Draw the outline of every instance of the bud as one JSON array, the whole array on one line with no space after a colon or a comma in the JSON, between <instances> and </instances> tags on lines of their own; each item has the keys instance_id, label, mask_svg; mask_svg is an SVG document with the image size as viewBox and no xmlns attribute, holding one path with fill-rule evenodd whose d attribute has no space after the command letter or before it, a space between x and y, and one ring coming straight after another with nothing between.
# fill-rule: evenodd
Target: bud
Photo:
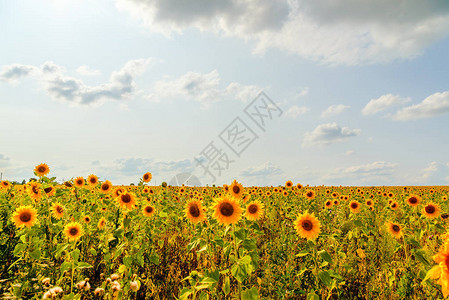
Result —
<instances>
[{"instance_id":1,"label":"bud","mask_svg":"<svg viewBox=\"0 0 449 300\"><path fill-rule=\"evenodd\" d=\"M137 281L131 281L130 284L130 289L133 291L138 291L139 289L139 285Z\"/></svg>"}]
</instances>

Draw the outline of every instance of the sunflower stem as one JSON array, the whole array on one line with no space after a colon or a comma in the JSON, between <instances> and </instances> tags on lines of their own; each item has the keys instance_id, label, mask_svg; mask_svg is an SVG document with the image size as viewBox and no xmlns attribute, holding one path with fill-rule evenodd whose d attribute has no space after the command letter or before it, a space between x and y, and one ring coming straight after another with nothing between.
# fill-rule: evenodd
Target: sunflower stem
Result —
<instances>
[{"instance_id":1,"label":"sunflower stem","mask_svg":"<svg viewBox=\"0 0 449 300\"><path fill-rule=\"evenodd\" d=\"M233 234L233 236L234 252L236 260L238 260L239 259L238 254L237 244L235 234L235 224L232 224ZM241 299L241 284L237 279L238 285L238 299Z\"/></svg>"}]
</instances>

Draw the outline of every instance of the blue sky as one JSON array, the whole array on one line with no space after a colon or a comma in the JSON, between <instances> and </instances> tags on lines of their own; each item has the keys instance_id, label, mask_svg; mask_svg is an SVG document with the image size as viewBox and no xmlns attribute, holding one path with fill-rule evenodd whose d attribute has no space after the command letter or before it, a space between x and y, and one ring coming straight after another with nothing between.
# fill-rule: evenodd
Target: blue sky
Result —
<instances>
[{"instance_id":1,"label":"blue sky","mask_svg":"<svg viewBox=\"0 0 449 300\"><path fill-rule=\"evenodd\" d=\"M156 184L170 180L179 173L187 172L196 175L202 184L224 184L236 179L246 185L279 185L287 180L313 185L433 185L449 183L448 135L449 121L449 4L444 1L363 1L357 1L247 0L241 1L119 0L113 1L47 0L34 3L27 1L1 1L0 6L0 104L0 169L4 179L18 180L31 178L34 165L44 162L50 166L51 174L61 180L93 173L116 184L137 183L143 173L151 171ZM219 137L238 117L257 137L237 156ZM260 103L257 97L262 90L274 102L267 106L273 113L266 121L263 131L244 111L246 107ZM218 155L206 157L200 155L212 141Z\"/></svg>"}]
</instances>

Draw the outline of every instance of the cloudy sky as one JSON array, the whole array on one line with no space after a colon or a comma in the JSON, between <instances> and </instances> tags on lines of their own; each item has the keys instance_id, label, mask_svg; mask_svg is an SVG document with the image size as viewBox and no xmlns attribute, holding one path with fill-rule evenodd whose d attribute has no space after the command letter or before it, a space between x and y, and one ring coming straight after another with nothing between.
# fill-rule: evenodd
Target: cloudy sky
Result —
<instances>
[{"instance_id":1,"label":"cloudy sky","mask_svg":"<svg viewBox=\"0 0 449 300\"><path fill-rule=\"evenodd\" d=\"M449 3L445 1L397 0L327 0L317 1L295 0L118 0L114 1L56 0L32 1L0 1L0 170L4 179L19 180L32 178L34 166L44 161L50 166L51 174L61 180L93 173L116 184L137 183L143 173L151 171L155 185L170 180L179 173L192 173L204 185L230 183L234 178L246 185L278 185L288 180L313 185L430 185L449 184L449 54Z\"/></svg>"}]
</instances>

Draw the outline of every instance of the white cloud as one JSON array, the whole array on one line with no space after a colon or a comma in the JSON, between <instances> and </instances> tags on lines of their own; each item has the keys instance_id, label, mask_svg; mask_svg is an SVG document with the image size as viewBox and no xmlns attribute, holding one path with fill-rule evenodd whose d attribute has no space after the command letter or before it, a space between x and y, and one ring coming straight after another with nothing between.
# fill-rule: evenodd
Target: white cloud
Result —
<instances>
[{"instance_id":1,"label":"white cloud","mask_svg":"<svg viewBox=\"0 0 449 300\"><path fill-rule=\"evenodd\" d=\"M441 93L435 93L431 95L424 99L421 103L413 105L403 108L395 113L393 116L393 119L402 121L434 117L446 114L449 114L449 90Z\"/></svg>"},{"instance_id":2,"label":"white cloud","mask_svg":"<svg viewBox=\"0 0 449 300\"><path fill-rule=\"evenodd\" d=\"M293 105L293 106L288 109L285 114L285 116L292 118L296 118L301 115L309 111L310 109L310 108L302 106Z\"/></svg>"},{"instance_id":3,"label":"white cloud","mask_svg":"<svg viewBox=\"0 0 449 300\"><path fill-rule=\"evenodd\" d=\"M359 135L361 131L358 129L351 129L347 127L340 127L337 123L328 123L319 125L311 132L305 132L302 146L305 147L316 145L327 145L336 142L340 142L346 140L350 137Z\"/></svg>"},{"instance_id":4,"label":"white cloud","mask_svg":"<svg viewBox=\"0 0 449 300\"><path fill-rule=\"evenodd\" d=\"M345 180L352 183L357 182L363 183L375 181L383 181L390 176L394 174L398 165L397 163L393 163L382 161L378 161L374 162L360 165L351 166L343 168L337 168L333 169L327 174L322 177L322 180L336 179L340 179Z\"/></svg>"},{"instance_id":5,"label":"white cloud","mask_svg":"<svg viewBox=\"0 0 449 300\"><path fill-rule=\"evenodd\" d=\"M83 65L79 67L78 67L76 71L81 75L88 76L96 76L101 74L102 73L98 70L91 69L89 66Z\"/></svg>"},{"instance_id":6,"label":"white cloud","mask_svg":"<svg viewBox=\"0 0 449 300\"><path fill-rule=\"evenodd\" d=\"M38 70L39 69L35 67L30 65L14 64L10 64L12 65L7 65L3 66L0 72L0 81L2 81L12 83L17 83L20 79L25 77L31 75L35 74Z\"/></svg>"},{"instance_id":7,"label":"white cloud","mask_svg":"<svg viewBox=\"0 0 449 300\"><path fill-rule=\"evenodd\" d=\"M201 31L209 31L256 42L255 51L260 53L269 48L276 47L312 60L330 64L365 64L412 58L420 54L426 47L443 38L449 33L449 6L446 2L437 0L424 1L418 0L404 0L398 1L376 0L357 1L337 0L309 1L305 0L246 0L242 1L222 0L205 1L201 0L184 1L178 0L116 0L116 5L119 9L130 12L132 16L142 20L150 30L163 33L168 35L173 32L181 32L188 28L195 28Z\"/></svg>"},{"instance_id":8,"label":"white cloud","mask_svg":"<svg viewBox=\"0 0 449 300\"><path fill-rule=\"evenodd\" d=\"M353 150L349 150L345 152L346 157L347 156L351 156L355 154L355 151Z\"/></svg>"},{"instance_id":9,"label":"white cloud","mask_svg":"<svg viewBox=\"0 0 449 300\"><path fill-rule=\"evenodd\" d=\"M36 75L47 92L52 98L75 105L97 105L108 100L123 100L128 98L134 94L136 90L134 77L141 74L153 59L139 59L129 61L118 71L113 72L110 77L110 82L94 86L89 86L79 79L65 75L65 68L57 65L52 62L46 62L40 68L32 66L20 65L11 65L3 67L2 78L7 78L8 81L15 80L28 75Z\"/></svg>"},{"instance_id":10,"label":"white cloud","mask_svg":"<svg viewBox=\"0 0 449 300\"><path fill-rule=\"evenodd\" d=\"M278 175L282 173L282 170L277 166L276 166L270 162L267 162L257 167L250 167L240 172L241 176L247 177L268 176L274 175Z\"/></svg>"},{"instance_id":11,"label":"white cloud","mask_svg":"<svg viewBox=\"0 0 449 300\"><path fill-rule=\"evenodd\" d=\"M410 101L410 99L408 98L402 98L396 95L388 94L387 94L375 99L371 99L363 109L362 112L365 115L371 115L376 114L389 108L402 105Z\"/></svg>"},{"instance_id":12,"label":"white cloud","mask_svg":"<svg viewBox=\"0 0 449 300\"><path fill-rule=\"evenodd\" d=\"M336 104L338 105L333 105L329 106L326 110L322 112L321 117L321 118L325 118L337 115L341 113L346 109L350 107L342 104Z\"/></svg>"},{"instance_id":13,"label":"white cloud","mask_svg":"<svg viewBox=\"0 0 449 300\"><path fill-rule=\"evenodd\" d=\"M436 162L431 162L427 167L423 169L420 177L424 180L428 179L431 175L437 171L438 171L438 167Z\"/></svg>"},{"instance_id":14,"label":"white cloud","mask_svg":"<svg viewBox=\"0 0 449 300\"><path fill-rule=\"evenodd\" d=\"M198 101L202 104L203 108L208 108L211 103L220 101L223 97L230 96L242 101L251 101L261 91L260 87L253 85L242 85L233 81L228 85L223 87L221 83L221 78L217 70L214 70L208 73L189 72L175 79L167 77L163 79L156 81L152 87L152 91L148 98L152 101L158 102L162 99L169 99L180 98Z\"/></svg>"}]
</instances>

